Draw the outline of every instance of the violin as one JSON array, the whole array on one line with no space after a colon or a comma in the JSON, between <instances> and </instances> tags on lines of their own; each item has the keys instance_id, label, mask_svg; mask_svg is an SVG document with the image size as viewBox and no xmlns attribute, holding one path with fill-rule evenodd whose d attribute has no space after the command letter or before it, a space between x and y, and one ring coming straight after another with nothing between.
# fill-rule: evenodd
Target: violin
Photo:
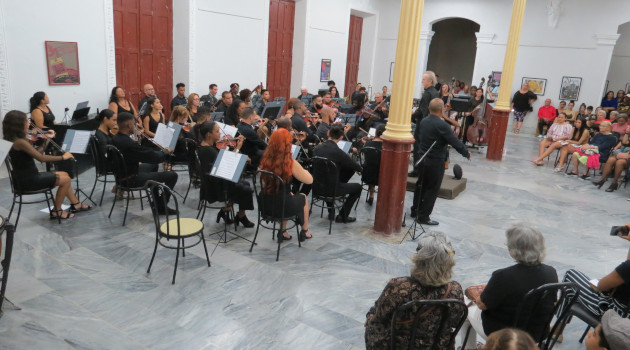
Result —
<instances>
[{"instance_id":1,"label":"violin","mask_svg":"<svg viewBox=\"0 0 630 350\"><path fill-rule=\"evenodd\" d=\"M45 131L37 126L32 120L29 120L29 123L33 131L35 131L35 134L27 134L26 138L31 142L35 142L41 139L47 139L50 145L58 151L62 153L65 153L57 143L51 139L55 136L54 130L49 130L51 129Z\"/></svg>"},{"instance_id":2,"label":"violin","mask_svg":"<svg viewBox=\"0 0 630 350\"><path fill-rule=\"evenodd\" d=\"M232 135L227 135L221 140L217 141L215 145L216 147L217 148L221 150L222 149L235 148L236 144L239 139L237 138L232 137Z\"/></svg>"}]
</instances>

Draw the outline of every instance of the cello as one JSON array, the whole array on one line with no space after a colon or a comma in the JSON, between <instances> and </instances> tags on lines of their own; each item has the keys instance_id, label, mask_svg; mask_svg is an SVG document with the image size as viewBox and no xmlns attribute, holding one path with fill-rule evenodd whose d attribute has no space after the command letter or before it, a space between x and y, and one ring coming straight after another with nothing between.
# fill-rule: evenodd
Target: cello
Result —
<instances>
[{"instance_id":1,"label":"cello","mask_svg":"<svg viewBox=\"0 0 630 350\"><path fill-rule=\"evenodd\" d=\"M473 117L474 115L474 120L473 124L469 126L466 134L467 140L475 146L486 146L488 143L487 137L488 131L488 122L485 118L486 105L487 105L486 99L486 95L484 92L481 104L476 107L472 112ZM482 78L482 81L479 88L483 90L483 86L486 78ZM492 76L489 76L489 84L491 84Z\"/></svg>"}]
</instances>

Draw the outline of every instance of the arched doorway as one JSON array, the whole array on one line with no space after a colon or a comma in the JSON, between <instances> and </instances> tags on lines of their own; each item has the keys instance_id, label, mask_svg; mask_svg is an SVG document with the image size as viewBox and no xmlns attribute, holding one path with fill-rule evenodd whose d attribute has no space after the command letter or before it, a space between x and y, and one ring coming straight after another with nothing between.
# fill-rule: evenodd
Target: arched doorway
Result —
<instances>
[{"instance_id":1,"label":"arched doorway","mask_svg":"<svg viewBox=\"0 0 630 350\"><path fill-rule=\"evenodd\" d=\"M607 79L602 96L603 97L606 91L613 90L616 94L618 90L623 90L629 93L630 85L630 71L627 69L630 64L630 22L619 25L618 30L619 38L618 38L613 51L608 73Z\"/></svg>"},{"instance_id":2,"label":"arched doorway","mask_svg":"<svg viewBox=\"0 0 630 350\"><path fill-rule=\"evenodd\" d=\"M430 44L427 65L427 69L435 72L440 77L439 80L443 82L450 82L452 77L471 85L476 55L477 45L476 43L477 39L475 33L480 31L480 25L470 20L462 18L450 18L433 23L432 28L434 35Z\"/></svg>"}]
</instances>

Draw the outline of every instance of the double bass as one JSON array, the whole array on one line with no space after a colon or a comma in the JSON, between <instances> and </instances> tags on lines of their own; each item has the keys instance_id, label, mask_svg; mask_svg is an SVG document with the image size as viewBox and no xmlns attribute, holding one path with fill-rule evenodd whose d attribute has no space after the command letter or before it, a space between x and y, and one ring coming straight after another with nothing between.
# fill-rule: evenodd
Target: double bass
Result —
<instances>
[{"instance_id":1,"label":"double bass","mask_svg":"<svg viewBox=\"0 0 630 350\"><path fill-rule=\"evenodd\" d=\"M481 104L476 107L472 112L474 119L473 124L469 126L466 135L469 142L476 146L486 146L488 143L487 135L488 133L488 127L489 121L485 120L485 114L487 102L486 99L486 95L484 92ZM486 78L482 78L482 81L478 89L482 89ZM492 82L492 75L490 75L488 79L489 86Z\"/></svg>"}]
</instances>

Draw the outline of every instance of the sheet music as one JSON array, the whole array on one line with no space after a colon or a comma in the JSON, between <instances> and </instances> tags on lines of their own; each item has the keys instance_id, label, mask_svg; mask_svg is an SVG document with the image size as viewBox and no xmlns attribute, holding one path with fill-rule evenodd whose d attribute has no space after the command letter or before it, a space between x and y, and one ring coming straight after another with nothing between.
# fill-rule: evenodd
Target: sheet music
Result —
<instances>
[{"instance_id":1,"label":"sheet music","mask_svg":"<svg viewBox=\"0 0 630 350\"><path fill-rule=\"evenodd\" d=\"M13 143L5 140L0 139L0 164L3 163L11 148Z\"/></svg>"},{"instance_id":2,"label":"sheet music","mask_svg":"<svg viewBox=\"0 0 630 350\"><path fill-rule=\"evenodd\" d=\"M338 147L345 152L349 152L351 146L351 142L341 140L337 142Z\"/></svg>"},{"instance_id":3,"label":"sheet music","mask_svg":"<svg viewBox=\"0 0 630 350\"><path fill-rule=\"evenodd\" d=\"M370 128L368 132L368 136L375 137L376 137L376 129L374 128Z\"/></svg>"},{"instance_id":4,"label":"sheet music","mask_svg":"<svg viewBox=\"0 0 630 350\"><path fill-rule=\"evenodd\" d=\"M291 147L292 157L293 159L297 159L298 156L301 148L300 147L300 146L293 144Z\"/></svg>"},{"instance_id":5,"label":"sheet music","mask_svg":"<svg viewBox=\"0 0 630 350\"><path fill-rule=\"evenodd\" d=\"M72 140L70 142L70 146L68 152L82 154L86 153L87 147L89 143L91 134L90 131L75 130Z\"/></svg>"},{"instance_id":6,"label":"sheet music","mask_svg":"<svg viewBox=\"0 0 630 350\"><path fill-rule=\"evenodd\" d=\"M154 137L154 141L161 146L165 148L170 148L170 145L175 133L175 130L166 126L165 124L159 123L158 126L157 130Z\"/></svg>"},{"instance_id":7,"label":"sheet music","mask_svg":"<svg viewBox=\"0 0 630 350\"><path fill-rule=\"evenodd\" d=\"M220 158L217 157L218 162L214 163L211 173L211 175L229 180L234 182L234 176L236 172L242 155L235 152L221 150Z\"/></svg>"},{"instance_id":8,"label":"sheet music","mask_svg":"<svg viewBox=\"0 0 630 350\"><path fill-rule=\"evenodd\" d=\"M234 138L238 132L238 130L236 127L228 125L225 124L220 122L215 122L219 125L222 138L226 136L226 133L230 137Z\"/></svg>"}]
</instances>

